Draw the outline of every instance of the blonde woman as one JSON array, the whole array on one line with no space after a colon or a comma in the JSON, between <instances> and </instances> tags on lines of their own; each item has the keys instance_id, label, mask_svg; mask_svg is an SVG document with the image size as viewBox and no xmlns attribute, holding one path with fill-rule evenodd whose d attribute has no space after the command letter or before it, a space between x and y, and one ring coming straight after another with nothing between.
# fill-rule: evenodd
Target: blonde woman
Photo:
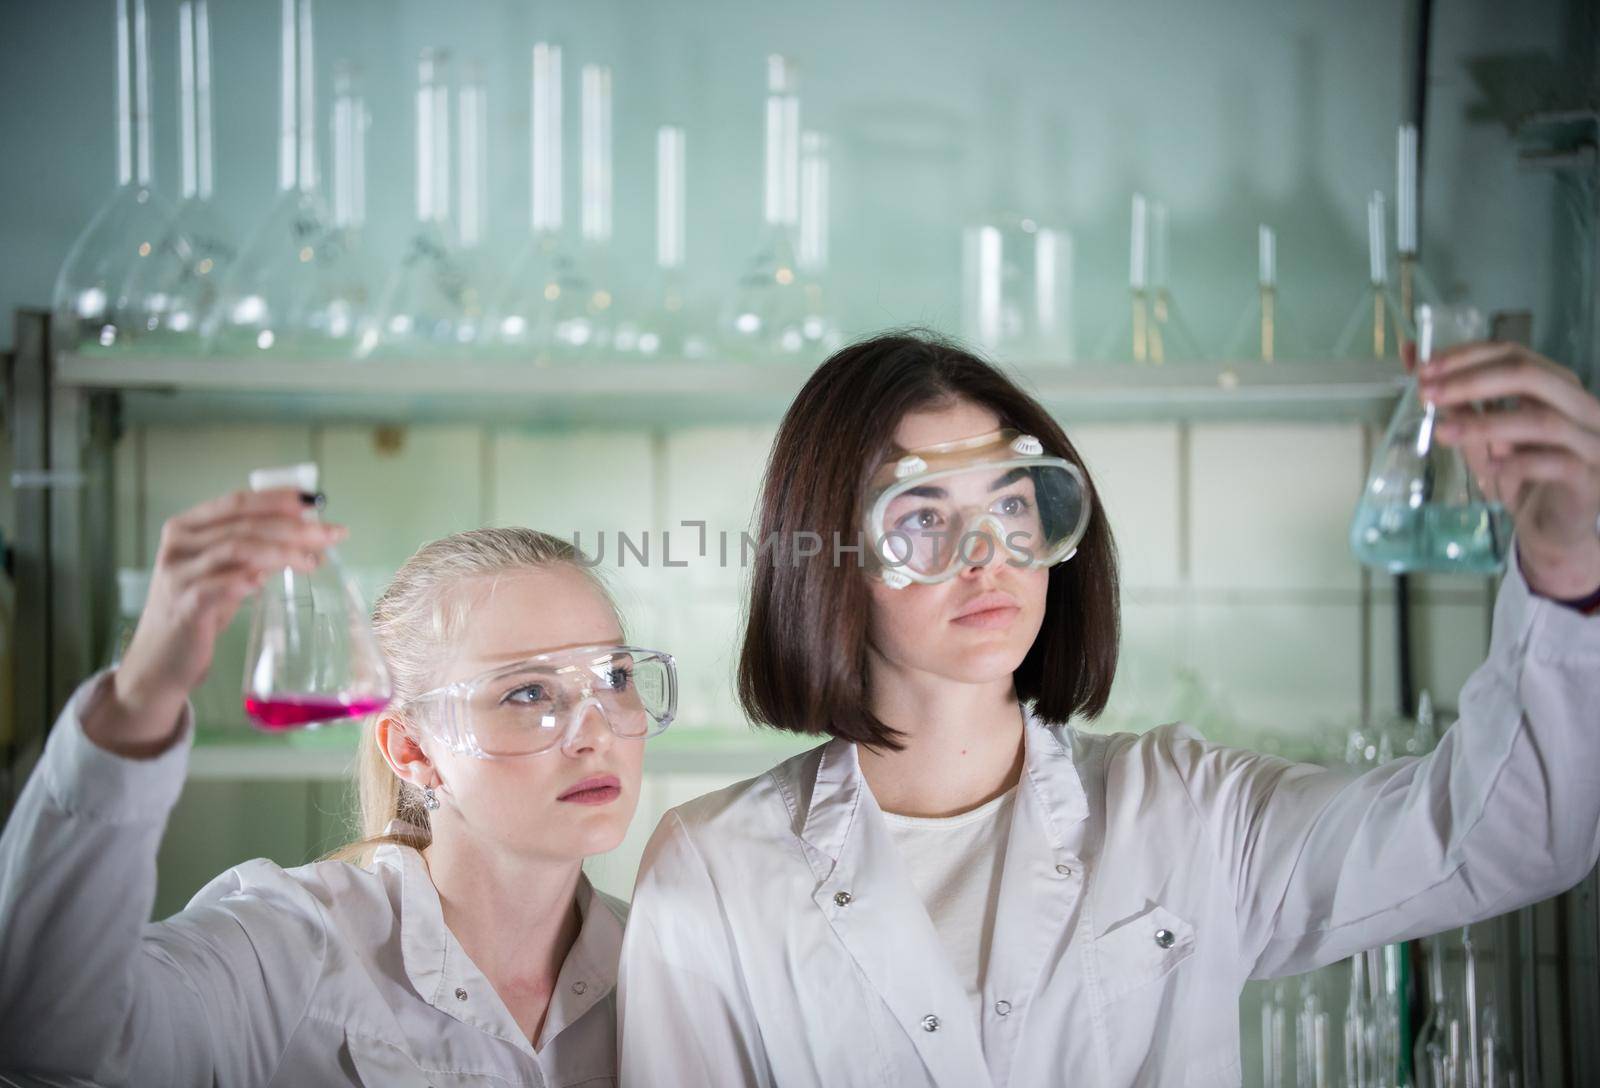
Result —
<instances>
[{"instance_id":1,"label":"blonde woman","mask_svg":"<svg viewBox=\"0 0 1600 1088\"><path fill-rule=\"evenodd\" d=\"M235 493L185 512L165 525L146 612L120 666L84 682L62 714L0 840L0 1069L135 1085L615 1085L614 981L626 906L589 885L581 861L620 843L637 804L644 740L667 726L676 707L671 656L628 647L614 602L568 543L527 529L483 529L425 545L401 569L375 605L375 626L395 684L395 703L364 727L358 766L365 838L336 859L287 870L260 859L215 878L177 916L149 925L158 841L184 780L193 719L186 695L205 677L216 635L267 574L286 565L308 569L344 530L302 521L299 493L283 490Z\"/></svg>"}]
</instances>

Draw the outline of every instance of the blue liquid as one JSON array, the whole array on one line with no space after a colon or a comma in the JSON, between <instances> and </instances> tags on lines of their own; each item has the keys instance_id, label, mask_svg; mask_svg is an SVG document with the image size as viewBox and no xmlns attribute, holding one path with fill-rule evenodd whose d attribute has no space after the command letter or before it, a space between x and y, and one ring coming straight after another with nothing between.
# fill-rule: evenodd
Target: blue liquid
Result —
<instances>
[{"instance_id":1,"label":"blue liquid","mask_svg":"<svg viewBox=\"0 0 1600 1088\"><path fill-rule=\"evenodd\" d=\"M1479 503L1463 506L1426 505L1415 508L1396 503L1373 503L1363 500L1352 522L1350 538L1353 552L1363 564L1395 573L1420 571L1492 574L1503 568L1514 524L1509 513L1501 504Z\"/></svg>"}]
</instances>

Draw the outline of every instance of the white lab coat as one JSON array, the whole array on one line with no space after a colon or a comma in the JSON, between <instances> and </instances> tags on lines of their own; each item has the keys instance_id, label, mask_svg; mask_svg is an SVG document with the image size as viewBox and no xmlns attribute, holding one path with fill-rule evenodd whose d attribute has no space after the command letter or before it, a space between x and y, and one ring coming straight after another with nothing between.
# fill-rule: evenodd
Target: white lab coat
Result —
<instances>
[{"instance_id":1,"label":"white lab coat","mask_svg":"<svg viewBox=\"0 0 1600 1088\"><path fill-rule=\"evenodd\" d=\"M81 731L82 709L110 683L103 672L80 686L55 725L42 756L0 838L0 1072L90 1078L97 1086L320 1086L598 1088L615 1084L615 971L627 906L579 879L580 934L563 963L537 1051L446 926L423 856L410 847L381 846L370 869L332 860L286 870L263 858L244 863L213 879L177 916L150 924L159 840L186 777L188 737L152 760L123 759L96 746ZM192 733L192 710L186 710L184 730Z\"/></svg>"},{"instance_id":2,"label":"white lab coat","mask_svg":"<svg viewBox=\"0 0 1600 1088\"><path fill-rule=\"evenodd\" d=\"M1241 1079L1237 999L1246 980L1304 972L1370 947L1480 920L1562 891L1583 878L1600 855L1600 621L1531 594L1514 560L1496 600L1491 653L1462 689L1460 719L1429 757L1400 759L1359 776L1208 743L1180 723L1135 736L1045 726L1027 712L1024 764L1007 849L979 1025L889 836L852 744L834 739L765 773L668 811L647 847L631 908L620 973L621 1078L625 1088L722 1085L857 1086L1237 1085Z\"/></svg>"}]
</instances>

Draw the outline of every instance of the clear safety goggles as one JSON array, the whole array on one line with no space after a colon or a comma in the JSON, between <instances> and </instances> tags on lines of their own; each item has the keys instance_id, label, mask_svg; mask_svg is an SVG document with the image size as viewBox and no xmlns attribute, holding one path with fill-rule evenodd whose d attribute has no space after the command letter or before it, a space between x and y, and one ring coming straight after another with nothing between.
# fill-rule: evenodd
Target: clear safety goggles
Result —
<instances>
[{"instance_id":1,"label":"clear safety goggles","mask_svg":"<svg viewBox=\"0 0 1600 1088\"><path fill-rule=\"evenodd\" d=\"M488 758L536 755L567 743L577 736L588 711L595 708L616 736L630 740L655 736L668 728L676 713L677 681L674 658L668 653L631 646L595 645L541 654L425 693L400 705L403 714L425 727L454 752Z\"/></svg>"},{"instance_id":2,"label":"clear safety goggles","mask_svg":"<svg viewBox=\"0 0 1600 1088\"><path fill-rule=\"evenodd\" d=\"M1065 459L1045 454L1038 438L1005 428L982 436L910 450L880 467L868 482L863 523L883 583L893 588L941 582L953 577L965 566L998 560L1029 569L1046 567L1071 559L1086 529L1091 508L1083 471Z\"/></svg>"}]
</instances>

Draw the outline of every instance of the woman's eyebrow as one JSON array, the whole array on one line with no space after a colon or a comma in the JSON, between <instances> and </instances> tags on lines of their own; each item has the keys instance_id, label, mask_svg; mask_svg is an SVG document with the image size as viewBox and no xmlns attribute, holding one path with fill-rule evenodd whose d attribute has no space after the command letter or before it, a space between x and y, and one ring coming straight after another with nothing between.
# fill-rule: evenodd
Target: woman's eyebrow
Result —
<instances>
[{"instance_id":1,"label":"woman's eyebrow","mask_svg":"<svg viewBox=\"0 0 1600 1088\"><path fill-rule=\"evenodd\" d=\"M995 491L1005 487L1018 480L1027 477L1028 469L1019 466L1007 471L990 484L990 491Z\"/></svg>"}]
</instances>

